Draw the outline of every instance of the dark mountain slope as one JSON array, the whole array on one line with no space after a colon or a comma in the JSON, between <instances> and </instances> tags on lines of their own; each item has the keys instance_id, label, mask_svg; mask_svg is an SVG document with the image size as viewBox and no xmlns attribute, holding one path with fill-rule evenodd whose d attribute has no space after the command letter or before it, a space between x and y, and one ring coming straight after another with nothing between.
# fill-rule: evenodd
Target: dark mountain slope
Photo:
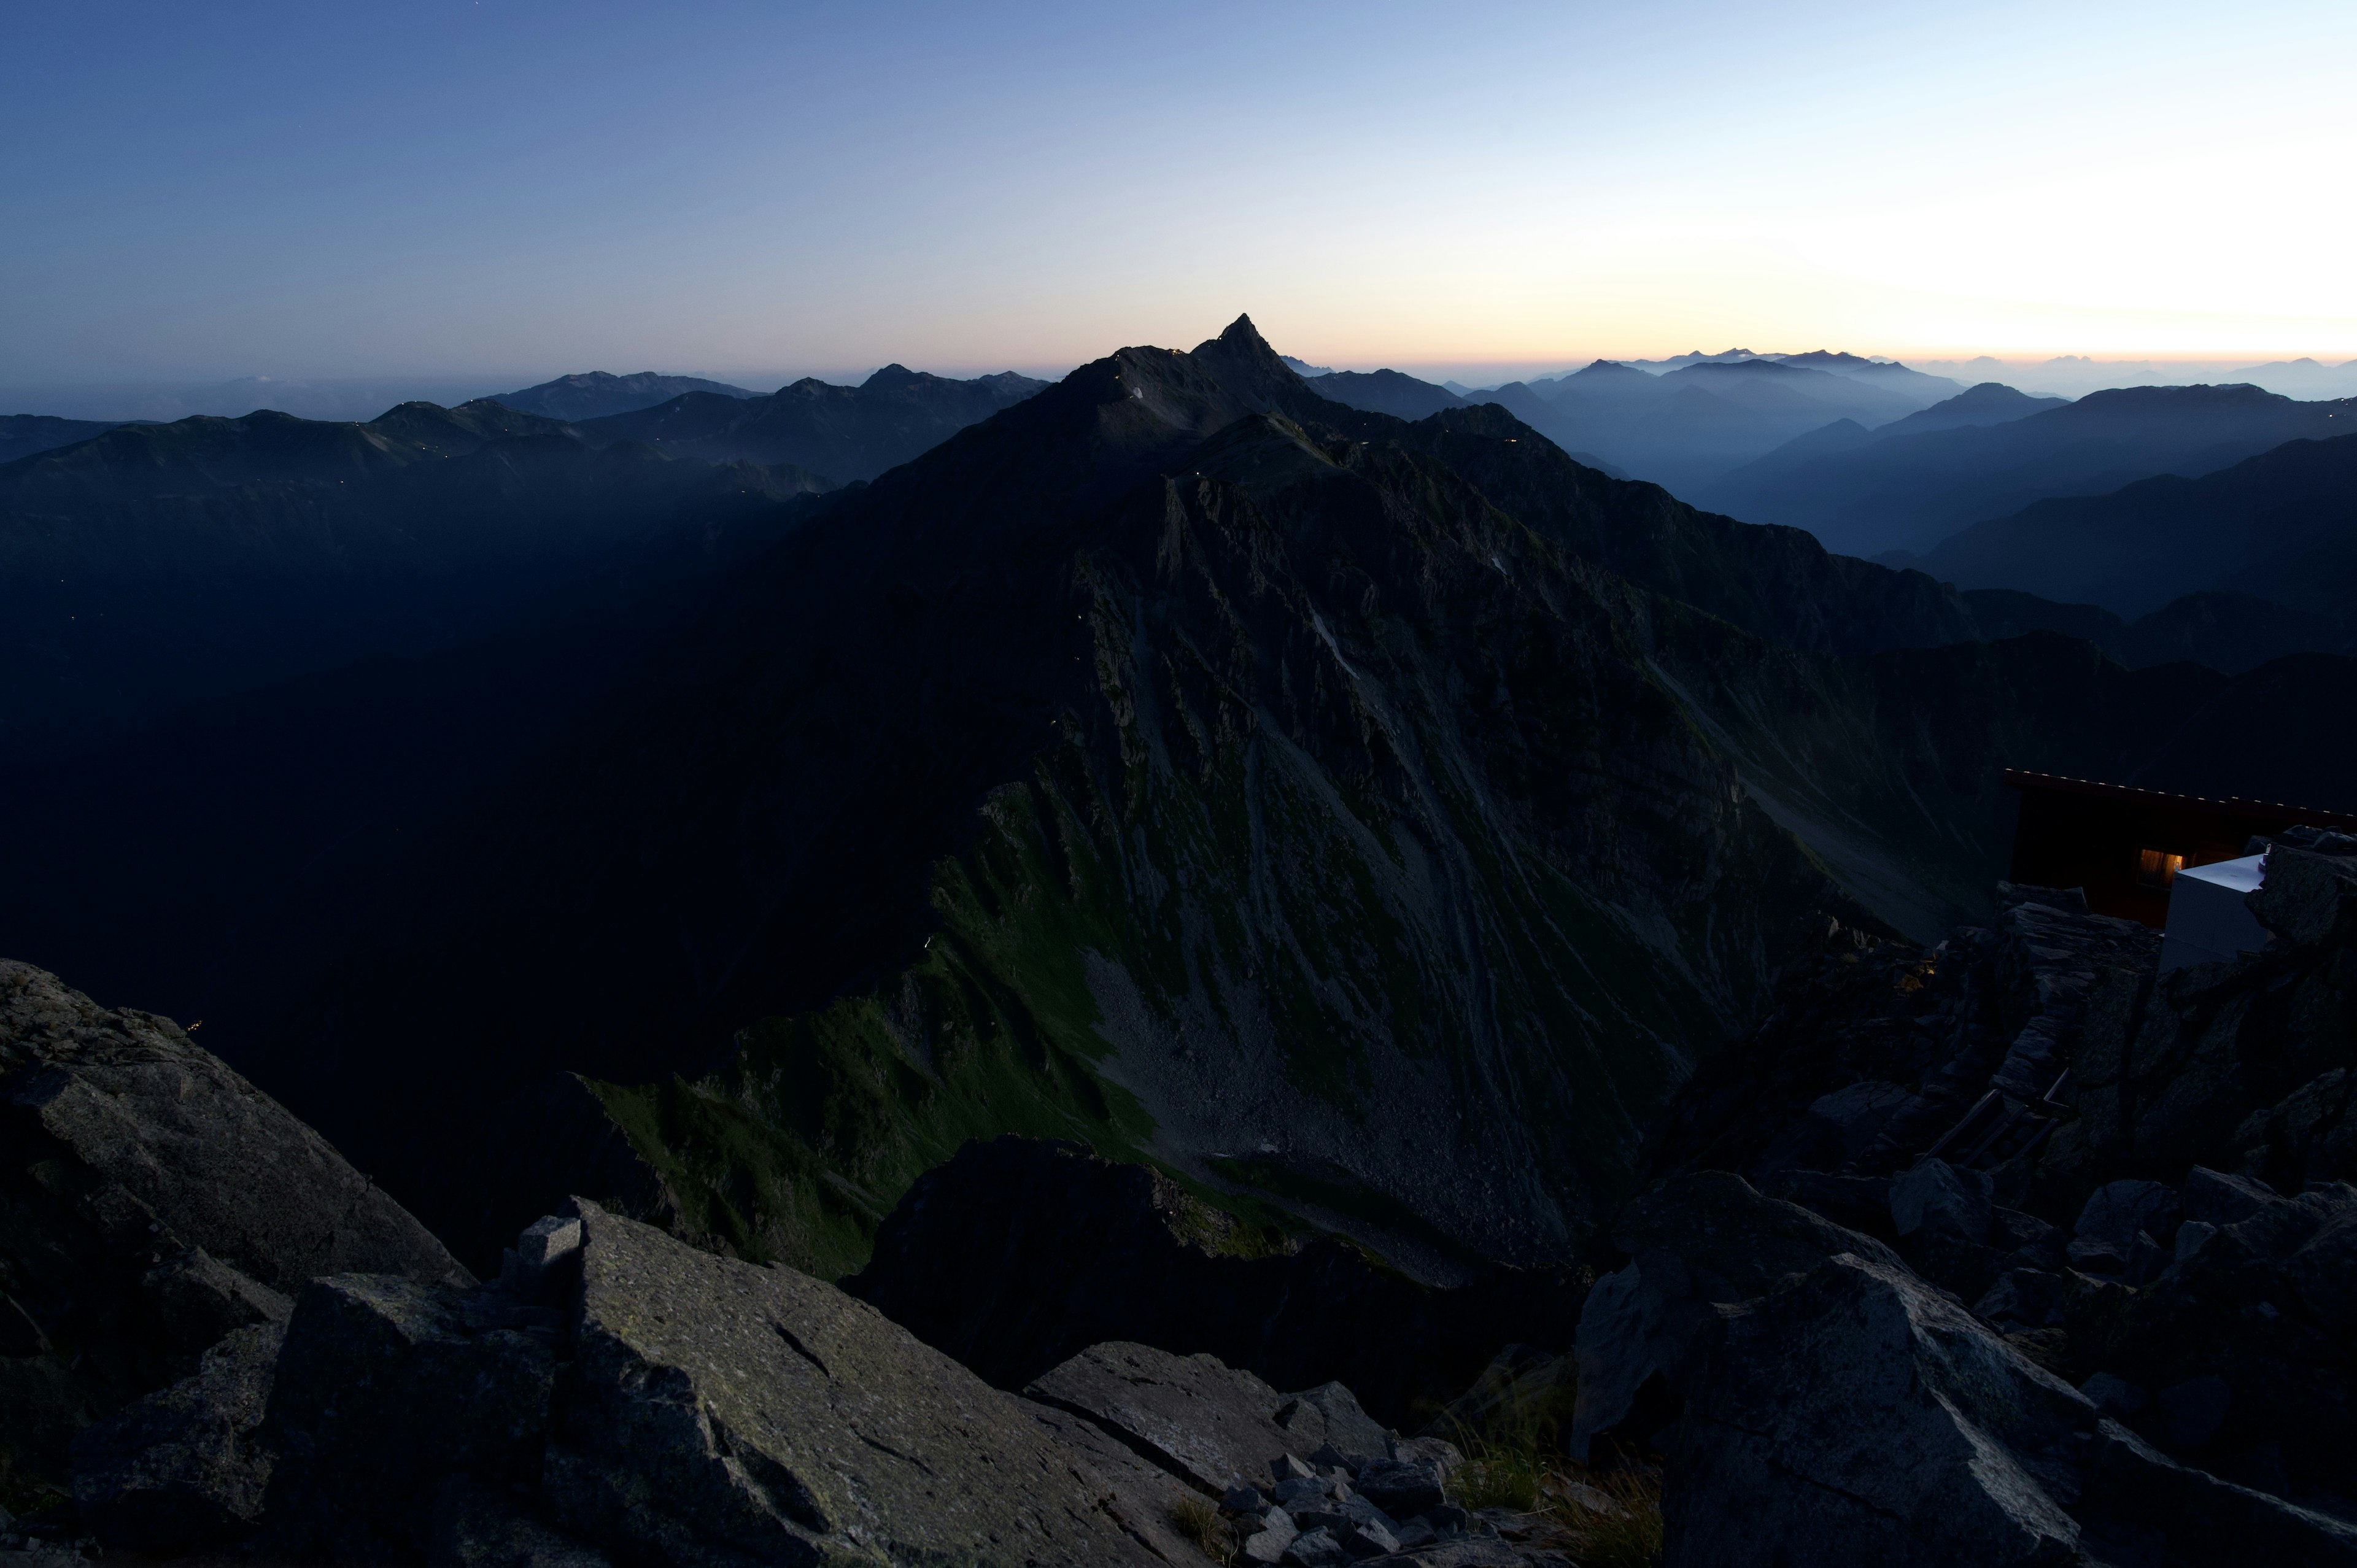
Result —
<instances>
[{"instance_id":1,"label":"dark mountain slope","mask_svg":"<svg viewBox=\"0 0 2357 1568\"><path fill-rule=\"evenodd\" d=\"M0 681L10 699L0 726L0 752L50 755L144 725L177 707L333 665L367 652L413 653L484 633L565 573L704 502L748 489L781 494L817 488L808 474L677 464L641 446L591 449L562 424L479 401L456 409L405 403L368 424L312 422L275 413L119 427L91 440L0 467Z\"/></svg>"},{"instance_id":2,"label":"dark mountain slope","mask_svg":"<svg viewBox=\"0 0 2357 1568\"><path fill-rule=\"evenodd\" d=\"M2012 516L1982 522L1949 538L1923 558L1923 568L1967 587L2008 587L2055 598L2091 601L2132 617L2193 591L2236 588L2315 613L2343 616L2357 609L2356 582L2317 568L2357 538L2357 428L2330 440L2295 440L2201 478L2158 476L2098 497L2043 499ZM2357 403L2328 406L2327 421L2357 425Z\"/></svg>"},{"instance_id":3,"label":"dark mountain slope","mask_svg":"<svg viewBox=\"0 0 2357 1568\"><path fill-rule=\"evenodd\" d=\"M705 604L726 573L774 543L819 497L776 495L749 486L684 500L673 515L649 517L646 532L562 575L493 635L417 656L379 654L271 686L198 703L131 735L56 760L19 759L0 774L0 815L42 826L17 847L0 908L0 949L77 967L110 996L172 1017L210 1019L218 1040L283 1004L364 916L382 881L440 814L519 757Z\"/></svg>"},{"instance_id":4,"label":"dark mountain slope","mask_svg":"<svg viewBox=\"0 0 2357 1568\"><path fill-rule=\"evenodd\" d=\"M2069 404L2066 398L2030 396L2003 383L1981 382L1953 396L1880 427L1877 434L1885 437L1946 429L2002 424Z\"/></svg>"},{"instance_id":5,"label":"dark mountain slope","mask_svg":"<svg viewBox=\"0 0 2357 1568\"><path fill-rule=\"evenodd\" d=\"M1124 349L839 500L748 570L707 622L417 855L407 894L252 1057L257 1076L317 1115L391 1186L477 1250L570 1178L556 1145L502 1133L588 1104L564 1069L632 1086L596 1088L682 1230L740 1251L848 1268L897 1192L968 1136L1014 1130L1157 1159L1240 1204L1275 1200L1428 1262L1434 1234L1490 1258L1566 1258L1625 1179L1637 1127L1686 1064L1749 1016L1808 910L1844 903L1813 860L1746 795L1796 826L1858 888L1915 926L1976 912L2001 865L2004 763L2091 774L2134 768L2223 678L2189 667L2135 674L2060 638L1847 656L1792 649L1777 635L1855 646L1836 623L1878 592L1889 625L1935 589L1584 471L1495 407L1456 411L1411 425L1318 400L1243 324L1189 354ZM1759 633L1606 571L1588 551L1748 618Z\"/></svg>"},{"instance_id":6,"label":"dark mountain slope","mask_svg":"<svg viewBox=\"0 0 2357 1568\"><path fill-rule=\"evenodd\" d=\"M600 371L571 374L518 392L492 394L491 400L522 412L565 421L581 421L624 413L652 406L688 393L718 395L735 399L750 399L760 395L746 389L698 378L663 375L651 371L619 376Z\"/></svg>"},{"instance_id":7,"label":"dark mountain slope","mask_svg":"<svg viewBox=\"0 0 2357 1568\"><path fill-rule=\"evenodd\" d=\"M1796 467L1763 463L1700 491L1707 504L1749 521L1806 527L1832 550L1864 555L1897 549L1921 552L1971 523L2012 513L2045 497L2099 494L2159 473L2206 474L2290 440L2337 436L2357 413L2357 403L2298 403L2248 386L2130 388L2095 392L2066 406L1992 425L1897 435Z\"/></svg>"},{"instance_id":8,"label":"dark mountain slope","mask_svg":"<svg viewBox=\"0 0 2357 1568\"><path fill-rule=\"evenodd\" d=\"M1314 389L1322 398L1349 407L1412 420L1423 418L1445 409L1463 406L1466 402L1446 389L1388 369L1369 372L1334 372L1314 378Z\"/></svg>"},{"instance_id":9,"label":"dark mountain slope","mask_svg":"<svg viewBox=\"0 0 2357 1568\"><path fill-rule=\"evenodd\" d=\"M87 440L114 427L117 422L76 420L42 415L0 415L0 464Z\"/></svg>"},{"instance_id":10,"label":"dark mountain slope","mask_svg":"<svg viewBox=\"0 0 2357 1568\"><path fill-rule=\"evenodd\" d=\"M957 381L890 364L854 389L805 378L768 397L743 401L694 392L646 410L588 422L583 431L591 441L641 440L672 454L714 460L793 465L844 483L874 478L938 445L957 431L1038 392L1046 384L1011 372Z\"/></svg>"},{"instance_id":11,"label":"dark mountain slope","mask_svg":"<svg viewBox=\"0 0 2357 1568\"><path fill-rule=\"evenodd\" d=\"M1801 852L1754 811L1621 627L1631 589L1580 560L1553 521L1514 518L1452 466L1475 449L1582 472L1491 410L1420 446L1400 424L1316 399L1243 324L1189 355L1135 349L1092 365L843 501L744 576L736 603L422 865L410 913L364 941L262 1070L449 1226L470 1227L481 1174L457 1167L453 1073L480 1105L561 1067L638 1082L708 1069L748 1023L716 1100L671 1090L611 1101L683 1184L713 1147L734 1147L703 1214L737 1244L851 1262L866 1211L974 1131L1054 1133L1157 1155L1211 1180L1214 1156L1266 1146L1494 1256L1562 1257L1620 1176L1641 1108L1751 1006L1802 909L1838 897Z\"/></svg>"}]
</instances>

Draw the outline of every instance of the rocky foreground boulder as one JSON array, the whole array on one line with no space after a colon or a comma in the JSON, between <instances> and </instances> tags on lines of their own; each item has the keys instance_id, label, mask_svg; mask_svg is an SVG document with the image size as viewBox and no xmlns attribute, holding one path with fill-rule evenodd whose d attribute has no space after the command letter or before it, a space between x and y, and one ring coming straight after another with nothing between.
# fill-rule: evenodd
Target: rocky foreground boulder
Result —
<instances>
[{"instance_id":1,"label":"rocky foreground boulder","mask_svg":"<svg viewBox=\"0 0 2357 1568\"><path fill-rule=\"evenodd\" d=\"M2269 852L2268 885L2248 901L2275 940L2238 960L2159 974L2147 935L2088 914L2074 893L2007 888L1996 931L1962 931L1932 951L1833 934L1824 955L1787 980L1775 1016L1687 1089L1652 1154L1668 1178L1629 1206L1612 1237L1626 1263L1598 1282L1581 1316L1578 1441L1655 1443L1666 1454L1665 1539L1671 1564L1792 1563L2196 1564L2357 1562L2357 1193L2343 1110L2357 1067L2357 842L2289 833Z\"/></svg>"},{"instance_id":2,"label":"rocky foreground boulder","mask_svg":"<svg viewBox=\"0 0 2357 1568\"><path fill-rule=\"evenodd\" d=\"M170 1552L228 1543L250 1560L567 1565L811 1563L1118 1568L1228 1558L1313 1566L1364 1559L1399 1565L1561 1563L1446 1499L1456 1450L1384 1429L1338 1383L1287 1394L1215 1359L1120 1343L1093 1347L1014 1395L994 1388L842 1290L793 1271L715 1256L583 1200L526 1230L499 1280L472 1288L381 1274L330 1274L306 1284L284 1329L226 1341L198 1372L78 1451L83 1520L110 1545Z\"/></svg>"},{"instance_id":3,"label":"rocky foreground boulder","mask_svg":"<svg viewBox=\"0 0 2357 1568\"><path fill-rule=\"evenodd\" d=\"M442 1244L307 1126L160 1015L103 1008L33 966L0 960L0 1471L19 1508L66 1487L77 1433L206 1368L227 1378L285 1323L306 1281L318 1273L361 1269L441 1285L472 1283ZM251 1499L224 1496L232 1512L249 1515Z\"/></svg>"}]
</instances>

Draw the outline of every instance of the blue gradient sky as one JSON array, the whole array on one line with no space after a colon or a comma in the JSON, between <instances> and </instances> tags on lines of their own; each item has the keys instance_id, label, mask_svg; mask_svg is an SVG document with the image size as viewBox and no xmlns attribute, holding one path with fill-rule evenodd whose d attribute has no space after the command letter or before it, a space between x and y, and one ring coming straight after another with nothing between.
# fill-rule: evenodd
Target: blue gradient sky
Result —
<instances>
[{"instance_id":1,"label":"blue gradient sky","mask_svg":"<svg viewBox=\"0 0 2357 1568\"><path fill-rule=\"evenodd\" d=\"M1193 343L1244 308L1286 350L1334 365L1554 362L1710 348L2251 357L2357 355L2356 5L1799 4L829 5L414 0L404 5L15 4L0 49L0 382L669 368L726 375L902 361L942 370L1064 367L1125 342Z\"/></svg>"}]
</instances>

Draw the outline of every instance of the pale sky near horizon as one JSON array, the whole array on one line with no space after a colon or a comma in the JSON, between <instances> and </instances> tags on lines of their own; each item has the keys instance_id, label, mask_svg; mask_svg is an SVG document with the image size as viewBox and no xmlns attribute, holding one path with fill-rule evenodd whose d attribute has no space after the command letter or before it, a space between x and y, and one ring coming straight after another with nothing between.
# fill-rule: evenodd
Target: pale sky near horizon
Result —
<instances>
[{"instance_id":1,"label":"pale sky near horizon","mask_svg":"<svg viewBox=\"0 0 2357 1568\"><path fill-rule=\"evenodd\" d=\"M641 367L708 372L903 362L935 369L1073 364L1128 342L1192 345L1244 310L1286 350L1325 364L1556 363L1742 346L1942 357L2357 358L2356 6L2341 4L1662 4L821 5L417 0L404 6L15 3L0 58L0 381L64 383L147 377L392 375Z\"/></svg>"}]
</instances>

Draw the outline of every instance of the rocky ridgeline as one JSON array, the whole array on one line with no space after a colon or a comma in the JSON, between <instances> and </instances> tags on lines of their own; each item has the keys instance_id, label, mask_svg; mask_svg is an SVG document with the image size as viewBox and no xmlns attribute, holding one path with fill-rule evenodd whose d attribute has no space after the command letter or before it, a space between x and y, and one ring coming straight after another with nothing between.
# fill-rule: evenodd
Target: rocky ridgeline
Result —
<instances>
[{"instance_id":1,"label":"rocky ridgeline","mask_svg":"<svg viewBox=\"0 0 2357 1568\"><path fill-rule=\"evenodd\" d=\"M1387 1563L1465 1568L1576 1562L1579 1543L1535 1517L1469 1511L1450 1499L1460 1455L1435 1433L1403 1437L1315 1366L1363 1370L1384 1410L1459 1372L1488 1339L1532 1326L1451 1409L1459 1417L1569 1391L1574 1455L1633 1445L1661 1455L1667 1568L1843 1563L2178 1568L2357 1563L2357 1172L2347 1110L2357 1069L2357 840L2286 835L2251 906L2275 940L2233 962L2158 974L2150 934L2090 915L2069 894L2009 888L1996 925L1927 951L1828 929L1824 952L1787 976L1774 1016L1691 1085L1649 1154L1661 1176L1619 1212L1592 1290L1506 1280L1440 1293L1297 1252L1224 1256L1181 1188L1055 1144L977 1144L909 1194L857 1292L705 1251L583 1199L530 1227L483 1285L313 1134L160 1019L105 1011L21 964L4 970L7 1472L13 1535L70 1550L439 1563ZM1382 1319L1415 1376L1383 1381Z\"/></svg>"},{"instance_id":2,"label":"rocky ridgeline","mask_svg":"<svg viewBox=\"0 0 2357 1568\"><path fill-rule=\"evenodd\" d=\"M1742 1047L1696 1077L1651 1152L1663 1180L1623 1209L1611 1236L1626 1265L1599 1280L1582 1309L1574 1451L1606 1434L1662 1446L1671 1564L1799 1562L2181 1563L2357 1561L2357 1144L2346 1117L2357 1050L2357 840L2288 833L2271 850L2266 886L2250 903L2274 940L2235 961L2158 974L2149 934L2088 914L2075 895L2008 888L1998 924L1927 951L1829 932L1827 955L1788 977L1777 1013Z\"/></svg>"},{"instance_id":3,"label":"rocky ridgeline","mask_svg":"<svg viewBox=\"0 0 2357 1568\"><path fill-rule=\"evenodd\" d=\"M259 1562L426 1562L453 1564L1019 1563L1091 1568L1203 1561L1202 1538L1254 1562L1316 1566L1360 1560L1511 1566L1566 1561L1518 1541L1515 1516L1468 1513L1444 1497L1458 1453L1443 1441L1402 1439L1366 1415L1348 1389L1334 1382L1289 1396L1213 1359L1118 1342L1092 1347L1013 1393L998 1391L834 1285L693 1249L652 1228L579 1201L526 1230L499 1281L470 1288L382 1274L330 1274L306 1284L284 1329L242 1330L216 1347L195 1375L91 1428L75 1446L78 1519L110 1549L175 1552L231 1542Z\"/></svg>"},{"instance_id":4,"label":"rocky ridgeline","mask_svg":"<svg viewBox=\"0 0 2357 1568\"><path fill-rule=\"evenodd\" d=\"M437 1284L472 1282L438 1240L350 1166L324 1140L163 1018L132 1010L107 1011L31 966L0 960L0 1507L22 1511L66 1487L74 1434L134 1400L196 1373L231 1381L272 1343L307 1279L319 1273L362 1269Z\"/></svg>"}]
</instances>

